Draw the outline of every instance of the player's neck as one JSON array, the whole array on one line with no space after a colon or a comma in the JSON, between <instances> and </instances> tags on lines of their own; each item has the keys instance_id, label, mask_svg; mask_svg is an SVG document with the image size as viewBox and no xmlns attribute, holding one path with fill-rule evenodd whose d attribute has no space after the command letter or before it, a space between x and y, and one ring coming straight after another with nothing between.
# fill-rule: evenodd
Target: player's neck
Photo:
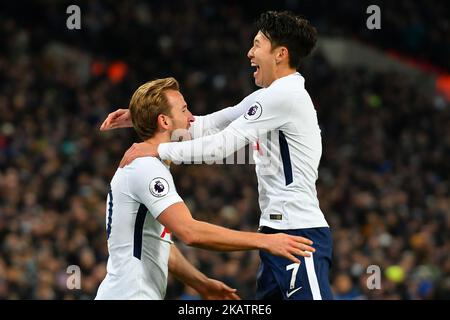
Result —
<instances>
[{"instance_id":1,"label":"player's neck","mask_svg":"<svg viewBox=\"0 0 450 320\"><path fill-rule=\"evenodd\" d=\"M170 142L170 140L169 136L167 132L158 132L152 137L143 142L151 145L157 149L160 144Z\"/></svg>"},{"instance_id":2,"label":"player's neck","mask_svg":"<svg viewBox=\"0 0 450 320\"><path fill-rule=\"evenodd\" d=\"M158 144L164 143L171 142L170 139L169 134L166 132L162 133L159 133L155 134L152 138L148 139L145 141L144 142L152 145L157 147L160 145ZM168 165L170 166L171 162L172 161L167 160L163 160L159 159Z\"/></svg>"},{"instance_id":3,"label":"player's neck","mask_svg":"<svg viewBox=\"0 0 450 320\"><path fill-rule=\"evenodd\" d=\"M272 79L271 77L270 81L263 85L264 88L267 88L272 85L272 83L279 79L293 74L297 72L298 71L294 68L290 68L287 64L286 66L278 66L274 71L273 69Z\"/></svg>"},{"instance_id":4,"label":"player's neck","mask_svg":"<svg viewBox=\"0 0 450 320\"><path fill-rule=\"evenodd\" d=\"M291 75L297 72L297 70L288 66L281 66L276 70L275 75L275 80Z\"/></svg>"},{"instance_id":5,"label":"player's neck","mask_svg":"<svg viewBox=\"0 0 450 320\"><path fill-rule=\"evenodd\" d=\"M164 132L159 132L155 134L152 138L148 139L145 141L143 141L152 145L158 146L159 144L164 143L170 142L170 137L168 132L166 131Z\"/></svg>"}]
</instances>

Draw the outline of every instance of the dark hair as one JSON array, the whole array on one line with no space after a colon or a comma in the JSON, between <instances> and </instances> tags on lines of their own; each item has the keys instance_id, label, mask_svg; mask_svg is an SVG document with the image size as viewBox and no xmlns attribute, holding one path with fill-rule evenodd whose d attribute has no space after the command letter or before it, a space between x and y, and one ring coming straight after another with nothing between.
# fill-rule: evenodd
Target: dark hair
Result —
<instances>
[{"instance_id":1,"label":"dark hair","mask_svg":"<svg viewBox=\"0 0 450 320\"><path fill-rule=\"evenodd\" d=\"M280 46L284 46L288 49L289 55L289 63L290 67L298 69L301 57L303 58L310 54L317 41L317 31L315 27L311 25L308 20L293 14L292 12L286 11L279 12L275 11L269 11L262 14L256 22L256 28L260 31L270 40L272 48L273 49Z\"/></svg>"}]
</instances>

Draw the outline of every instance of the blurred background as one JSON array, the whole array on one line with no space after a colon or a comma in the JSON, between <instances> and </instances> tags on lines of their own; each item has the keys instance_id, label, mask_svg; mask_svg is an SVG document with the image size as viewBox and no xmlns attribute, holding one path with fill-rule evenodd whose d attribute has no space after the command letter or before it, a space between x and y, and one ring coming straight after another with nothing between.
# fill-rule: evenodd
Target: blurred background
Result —
<instances>
[{"instance_id":1,"label":"blurred background","mask_svg":"<svg viewBox=\"0 0 450 320\"><path fill-rule=\"evenodd\" d=\"M450 2L425 0L375 1L201 1L98 1L17 1L0 3L0 299L93 299L105 274L108 255L106 246L105 213L108 185L124 152L138 138L130 128L100 133L99 126L108 113L127 105L132 94L139 85L151 79L175 76L193 114L202 115L236 104L255 89L250 64L246 56L255 32L252 24L262 11L287 9L306 16L317 28L320 36L318 46L299 71L306 78L306 87L314 101L322 131L323 153L317 186L321 208L331 227L334 239L334 257L330 280L336 299L450 299L450 55ZM240 230L256 231L259 218L256 179L253 166L249 165L172 165L172 171L178 191L196 218ZM236 287L243 298L254 299L255 281L259 260L257 251L219 254L178 244L192 263L209 276ZM170 277L166 299L199 299L196 293ZM82 269L81 290L69 290L66 286L68 265L78 265ZM367 6L377 4L381 11L381 30L369 30L366 26ZM68 30L66 9L73 3L81 8L81 30ZM369 265L378 265L381 271L381 289L369 290L366 284Z\"/></svg>"}]
</instances>

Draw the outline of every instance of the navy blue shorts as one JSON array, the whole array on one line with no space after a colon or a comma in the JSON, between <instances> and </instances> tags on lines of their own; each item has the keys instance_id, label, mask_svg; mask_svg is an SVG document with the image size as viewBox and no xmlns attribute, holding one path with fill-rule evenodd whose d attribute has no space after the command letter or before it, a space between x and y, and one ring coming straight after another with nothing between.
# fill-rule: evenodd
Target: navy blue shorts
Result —
<instances>
[{"instance_id":1,"label":"navy blue shorts","mask_svg":"<svg viewBox=\"0 0 450 320\"><path fill-rule=\"evenodd\" d=\"M270 234L282 232L292 235L305 237L313 241L313 247L316 249L311 258L298 257L301 261L300 265L294 263L290 260L286 258L272 255L265 251L260 250L260 255L261 261L257 278L257 284L256 299L271 300L332 300L333 298L329 280L329 272L332 260L332 237L330 229L327 227L289 230L277 230L263 226L259 232Z\"/></svg>"}]
</instances>

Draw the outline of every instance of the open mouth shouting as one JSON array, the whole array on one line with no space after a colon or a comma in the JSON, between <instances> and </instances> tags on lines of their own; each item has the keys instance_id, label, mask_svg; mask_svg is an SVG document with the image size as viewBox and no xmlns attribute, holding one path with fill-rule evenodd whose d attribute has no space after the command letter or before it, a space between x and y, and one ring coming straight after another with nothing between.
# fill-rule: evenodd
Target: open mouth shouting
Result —
<instances>
[{"instance_id":1,"label":"open mouth shouting","mask_svg":"<svg viewBox=\"0 0 450 320\"><path fill-rule=\"evenodd\" d=\"M256 70L253 74L254 77L256 78L256 77L259 73L260 69L259 65L255 64L257 63L251 62L251 66L256 68Z\"/></svg>"}]
</instances>

